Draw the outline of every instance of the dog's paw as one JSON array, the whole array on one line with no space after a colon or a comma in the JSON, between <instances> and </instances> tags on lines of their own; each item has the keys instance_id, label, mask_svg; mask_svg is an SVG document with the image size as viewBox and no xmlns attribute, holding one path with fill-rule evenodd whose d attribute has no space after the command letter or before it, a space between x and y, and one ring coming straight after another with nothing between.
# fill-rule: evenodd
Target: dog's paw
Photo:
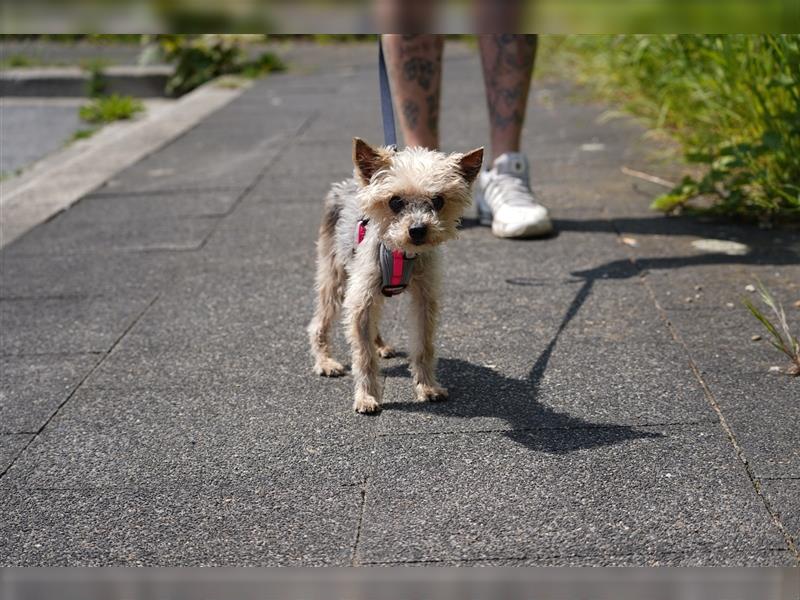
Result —
<instances>
[{"instance_id":1,"label":"dog's paw","mask_svg":"<svg viewBox=\"0 0 800 600\"><path fill-rule=\"evenodd\" d=\"M317 362L313 370L319 375L327 377L338 377L343 376L346 372L345 367L335 360L331 358L327 358Z\"/></svg>"},{"instance_id":2,"label":"dog's paw","mask_svg":"<svg viewBox=\"0 0 800 600\"><path fill-rule=\"evenodd\" d=\"M377 351L379 356L386 359L391 358L396 356L396 352L395 348L388 344L384 344L377 347Z\"/></svg>"},{"instance_id":3,"label":"dog's paw","mask_svg":"<svg viewBox=\"0 0 800 600\"><path fill-rule=\"evenodd\" d=\"M356 412L364 414L375 413L380 411L380 404L376 398L370 395L364 394L360 394L356 396L353 406L353 408Z\"/></svg>"},{"instance_id":4,"label":"dog's paw","mask_svg":"<svg viewBox=\"0 0 800 600\"><path fill-rule=\"evenodd\" d=\"M448 390L439 386L433 386L422 384L415 385L417 402L434 402L446 400L448 397Z\"/></svg>"}]
</instances>

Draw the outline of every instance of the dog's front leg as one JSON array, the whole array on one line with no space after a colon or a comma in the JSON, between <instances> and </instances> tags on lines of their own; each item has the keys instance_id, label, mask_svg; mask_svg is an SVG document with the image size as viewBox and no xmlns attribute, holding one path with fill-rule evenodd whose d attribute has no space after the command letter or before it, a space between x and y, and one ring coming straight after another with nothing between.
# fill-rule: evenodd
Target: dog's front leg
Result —
<instances>
[{"instance_id":1,"label":"dog's front leg","mask_svg":"<svg viewBox=\"0 0 800 600\"><path fill-rule=\"evenodd\" d=\"M435 401L447 399L448 391L439 385L435 378L436 360L434 344L439 312L439 294L440 282L437 255L432 254L419 258L414 275L410 284L410 291L412 296L411 309L411 317L414 327L412 338L413 342L411 358L411 369L413 376L417 401Z\"/></svg>"},{"instance_id":2,"label":"dog's front leg","mask_svg":"<svg viewBox=\"0 0 800 600\"><path fill-rule=\"evenodd\" d=\"M375 280L374 276L366 276L357 273L351 279L346 295L345 303L347 319L346 328L352 351L352 371L355 385L354 410L360 413L371 413L380 410L381 392L379 378L378 352L375 343L378 330L378 323L383 299L379 292L379 280Z\"/></svg>"}]
</instances>

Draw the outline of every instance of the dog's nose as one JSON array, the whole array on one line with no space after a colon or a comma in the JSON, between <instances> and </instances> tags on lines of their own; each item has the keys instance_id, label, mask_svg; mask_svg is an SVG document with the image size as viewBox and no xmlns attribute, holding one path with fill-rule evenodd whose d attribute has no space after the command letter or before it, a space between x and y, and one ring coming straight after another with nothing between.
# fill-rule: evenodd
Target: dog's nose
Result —
<instances>
[{"instance_id":1,"label":"dog's nose","mask_svg":"<svg viewBox=\"0 0 800 600\"><path fill-rule=\"evenodd\" d=\"M414 225L409 228L409 234L413 243L420 244L424 242L427 232L427 225L421 224L423 225Z\"/></svg>"}]
</instances>

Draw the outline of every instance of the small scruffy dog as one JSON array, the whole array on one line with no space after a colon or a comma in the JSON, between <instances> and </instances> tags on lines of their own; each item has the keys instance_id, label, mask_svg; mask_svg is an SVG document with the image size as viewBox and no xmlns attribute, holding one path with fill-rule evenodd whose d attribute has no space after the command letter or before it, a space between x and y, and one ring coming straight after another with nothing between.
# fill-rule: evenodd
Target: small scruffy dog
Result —
<instances>
[{"instance_id":1,"label":"small scruffy dog","mask_svg":"<svg viewBox=\"0 0 800 600\"><path fill-rule=\"evenodd\" d=\"M408 148L398 151L391 148L373 148L356 137L353 143L354 178L333 185L325 200L324 216L319 232L316 282L318 301L314 317L308 328L316 373L331 377L343 375L346 369L331 356L330 332L340 307L344 305L346 333L352 349L352 367L355 383L354 411L369 413L380 410L381 395L378 356L391 357L394 351L382 339L378 331L378 322L384 297L399 293L408 286L412 300L413 345L410 361L417 401L445 400L447 392L435 379L434 338L439 306L439 245L455 237L464 210L471 201L470 187L482 167L483 148L464 154L446 154L421 148Z\"/></svg>"}]
</instances>

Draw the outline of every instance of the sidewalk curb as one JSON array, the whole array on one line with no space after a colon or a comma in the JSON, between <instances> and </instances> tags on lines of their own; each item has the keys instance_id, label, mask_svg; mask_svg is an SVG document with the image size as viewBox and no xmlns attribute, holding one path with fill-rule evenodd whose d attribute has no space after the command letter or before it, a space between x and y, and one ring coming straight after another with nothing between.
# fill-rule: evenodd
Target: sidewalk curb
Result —
<instances>
[{"instance_id":1,"label":"sidewalk curb","mask_svg":"<svg viewBox=\"0 0 800 600\"><path fill-rule=\"evenodd\" d=\"M8 69L0 74L0 97L87 97L91 76L86 70L76 67L45 67L41 68L22 68ZM141 66L120 65L106 67L101 71L106 93L143 97L164 97L166 84L174 69L169 65Z\"/></svg>"},{"instance_id":2,"label":"sidewalk curb","mask_svg":"<svg viewBox=\"0 0 800 600\"><path fill-rule=\"evenodd\" d=\"M159 149L240 95L248 85L235 88L222 87L214 80L183 97L170 106L149 112L143 118L130 122L118 122L105 127L93 137L77 142L40 161L19 177L0 183L0 248L6 246L35 226L45 221L53 215L67 208L87 193L98 187L117 173Z\"/></svg>"}]
</instances>

